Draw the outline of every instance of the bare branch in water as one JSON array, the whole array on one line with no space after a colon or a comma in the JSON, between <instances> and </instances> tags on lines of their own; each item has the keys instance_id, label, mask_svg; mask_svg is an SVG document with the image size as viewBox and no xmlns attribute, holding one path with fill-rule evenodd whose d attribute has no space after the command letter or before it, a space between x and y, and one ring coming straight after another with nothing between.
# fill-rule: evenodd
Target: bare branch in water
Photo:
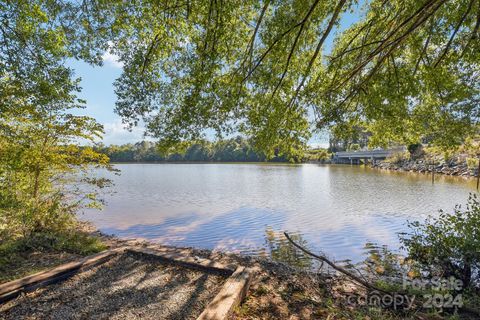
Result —
<instances>
[{"instance_id":1,"label":"bare branch in water","mask_svg":"<svg viewBox=\"0 0 480 320\"><path fill-rule=\"evenodd\" d=\"M286 232L284 232L285 237L296 247L306 254L315 258L327 264L334 269L344 274L359 284L363 286L368 289L388 294L389 292L379 288L373 285L342 267L338 266L324 256L317 255L306 249L294 242Z\"/></svg>"}]
</instances>

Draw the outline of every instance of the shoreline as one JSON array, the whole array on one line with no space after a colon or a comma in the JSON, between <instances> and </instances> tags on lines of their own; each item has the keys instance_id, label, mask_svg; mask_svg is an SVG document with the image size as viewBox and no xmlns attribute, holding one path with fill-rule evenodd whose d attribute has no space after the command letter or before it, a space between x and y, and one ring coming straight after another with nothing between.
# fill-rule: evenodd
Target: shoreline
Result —
<instances>
[{"instance_id":1,"label":"shoreline","mask_svg":"<svg viewBox=\"0 0 480 320\"><path fill-rule=\"evenodd\" d=\"M467 179L471 178L474 179L478 177L478 169L469 169L466 163L459 163L461 164L443 162L436 164L434 170L432 170L431 165L427 163L424 159L423 161L410 161L399 164L389 162L385 161L379 161L369 167L384 170L411 173L415 173L430 174L433 172L437 175L465 178Z\"/></svg>"},{"instance_id":2,"label":"shoreline","mask_svg":"<svg viewBox=\"0 0 480 320\"><path fill-rule=\"evenodd\" d=\"M109 162L113 165L124 164L242 164L265 165L286 165L297 166L307 164L331 166L352 166L349 164L344 164L321 161L313 161L298 162L294 163L277 161L272 162L260 161L256 162L248 161L243 162L233 161L153 161ZM422 161L408 162L400 165L383 160L378 160L375 164L367 164L368 168L409 173L419 173L428 174L432 172L431 168L425 165ZM478 169L468 169L467 164L462 164L450 166L446 163L441 163L436 167L435 174L454 177L471 178L476 178ZM353 166L361 166L364 164L354 164Z\"/></svg>"},{"instance_id":3,"label":"shoreline","mask_svg":"<svg viewBox=\"0 0 480 320\"><path fill-rule=\"evenodd\" d=\"M260 257L245 256L232 253L187 247L168 246L139 239L125 239L102 233L89 223L79 223L78 231L100 239L109 250L127 246L142 248L146 246L167 249L171 252L180 252L184 255L188 255L194 258L206 259L226 265L241 265L254 271L255 276L252 280L247 296L242 305L234 310L229 319L316 319L329 315L332 308L338 308L344 312L357 315L359 311L343 309L344 307L334 301L324 290L325 286L340 286L340 278L296 269L285 264ZM60 255L51 265L43 265L41 269L36 269L34 273L48 270L62 264L80 259L83 255L76 255L62 259ZM30 267L34 266L37 261L32 259L29 263ZM25 274L16 278L27 276ZM39 255L48 254L44 252Z\"/></svg>"},{"instance_id":4,"label":"shoreline","mask_svg":"<svg viewBox=\"0 0 480 320\"><path fill-rule=\"evenodd\" d=\"M369 295L368 289L358 284L345 274L331 269L305 270L293 267L281 262L277 262L265 257L258 257L191 247L181 247L164 245L137 238L131 239L125 239L112 235L104 234L88 222L79 222L77 231L99 239L105 246L107 250L128 246L141 249L146 247L151 248L166 249L170 253L178 253L189 256L196 260L206 259L224 265L240 265L247 268L254 273L246 296L241 305L233 310L228 319L325 319L400 319L429 319L429 309L413 309L397 310L386 307L374 307L358 303ZM55 265L45 266L43 271L71 261L55 260ZM99 274L99 281L107 281L106 277ZM81 271L95 275L97 271ZM147 261L145 268L154 268ZM21 295L18 299L25 299L25 295ZM472 319L467 315L471 312L467 311L466 319ZM0 316L2 312L2 304L0 304ZM31 265L35 265L35 261L30 261ZM37 291L31 293L36 296ZM81 302L76 303L81 307ZM5 311L9 309L7 304Z\"/></svg>"}]
</instances>

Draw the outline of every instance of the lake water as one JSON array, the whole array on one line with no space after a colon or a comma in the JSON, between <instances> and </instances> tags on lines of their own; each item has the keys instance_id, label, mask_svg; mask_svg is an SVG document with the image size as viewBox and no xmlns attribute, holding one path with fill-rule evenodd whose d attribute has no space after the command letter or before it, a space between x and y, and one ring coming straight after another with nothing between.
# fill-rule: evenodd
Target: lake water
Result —
<instances>
[{"instance_id":1,"label":"lake water","mask_svg":"<svg viewBox=\"0 0 480 320\"><path fill-rule=\"evenodd\" d=\"M398 247L397 233L406 230L406 220L422 220L429 214L437 214L438 209L451 210L456 203L465 204L469 193L475 191L475 180L437 176L434 186L429 175L381 171L360 166L304 164L300 165L268 164L119 164L114 166L122 171L120 176L107 175L114 179L113 194L104 196L107 203L103 211L86 211L82 218L91 221L104 232L127 238L142 238L170 245L185 246L223 250L245 254L281 256L285 245L284 231L291 233L311 250L324 253L334 260L351 259L358 262L365 252L364 245L369 242L388 246L393 249Z\"/></svg>"}]
</instances>

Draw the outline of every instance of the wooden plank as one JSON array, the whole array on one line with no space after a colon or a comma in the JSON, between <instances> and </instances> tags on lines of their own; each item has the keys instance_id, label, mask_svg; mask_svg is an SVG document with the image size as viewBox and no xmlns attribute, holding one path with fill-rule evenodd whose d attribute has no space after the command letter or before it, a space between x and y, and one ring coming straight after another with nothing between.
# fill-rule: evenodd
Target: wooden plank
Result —
<instances>
[{"instance_id":1,"label":"wooden plank","mask_svg":"<svg viewBox=\"0 0 480 320\"><path fill-rule=\"evenodd\" d=\"M65 279L78 272L85 269L102 263L106 261L116 254L125 250L125 248L116 248L118 249L107 250L94 255L88 256L78 261L67 263L52 269L9 282L0 285L0 303L12 299L23 291L30 291L46 285L52 283Z\"/></svg>"},{"instance_id":2,"label":"wooden plank","mask_svg":"<svg viewBox=\"0 0 480 320\"><path fill-rule=\"evenodd\" d=\"M148 255L152 255L156 257L164 260L168 262L173 263L180 264L187 267L204 269L208 271L219 272L225 274L230 275L235 271L235 266L229 265L225 265L208 259L197 257L192 257L191 254L187 255L187 254L180 251L151 247L143 248L133 248L129 247L127 251L140 253Z\"/></svg>"},{"instance_id":3,"label":"wooden plank","mask_svg":"<svg viewBox=\"0 0 480 320\"><path fill-rule=\"evenodd\" d=\"M83 268L77 269L66 273L63 273L57 276L48 279L44 281L34 283L24 287L22 287L13 291L8 292L0 296L0 304L8 301L13 299L19 295L23 292L28 292L33 291L39 288L47 286L47 285L56 283L69 278L79 272L85 269Z\"/></svg>"},{"instance_id":4,"label":"wooden plank","mask_svg":"<svg viewBox=\"0 0 480 320\"><path fill-rule=\"evenodd\" d=\"M242 266L236 268L231 265L226 265L207 259L196 257L192 257L189 251L184 251L167 248L149 247L145 248L131 247L129 246L120 248L109 250L84 258L79 261L65 264L48 271L42 272L0 285L0 303L11 299L17 296L24 291L29 291L66 279L79 272L85 269L102 263L106 261L116 254L124 251L128 251L153 256L171 263L181 264L187 267L204 269L230 275L220 291L196 320L225 320L236 306L240 304L248 290L252 276L252 272L248 269Z\"/></svg>"},{"instance_id":5,"label":"wooden plank","mask_svg":"<svg viewBox=\"0 0 480 320\"><path fill-rule=\"evenodd\" d=\"M229 278L223 286L219 293L215 297L207 306L197 320L226 320L235 307L239 305L246 295L251 281L252 275L250 270L240 265L236 270Z\"/></svg>"}]
</instances>

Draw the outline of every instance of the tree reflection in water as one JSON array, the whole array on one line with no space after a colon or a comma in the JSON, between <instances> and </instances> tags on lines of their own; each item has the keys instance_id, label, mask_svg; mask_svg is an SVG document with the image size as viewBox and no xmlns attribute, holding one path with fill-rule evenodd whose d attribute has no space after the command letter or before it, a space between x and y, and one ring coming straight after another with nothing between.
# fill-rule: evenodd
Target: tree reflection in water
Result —
<instances>
[{"instance_id":1,"label":"tree reflection in water","mask_svg":"<svg viewBox=\"0 0 480 320\"><path fill-rule=\"evenodd\" d=\"M295 248L284 236L283 232L273 230L271 227L267 227L265 231L266 246L268 247L272 260L278 262L284 263L290 266L306 270L311 270L314 266L314 262L311 258ZM291 233L291 238L297 243L307 248L308 246L307 241L303 239L302 235L298 233Z\"/></svg>"}]
</instances>

